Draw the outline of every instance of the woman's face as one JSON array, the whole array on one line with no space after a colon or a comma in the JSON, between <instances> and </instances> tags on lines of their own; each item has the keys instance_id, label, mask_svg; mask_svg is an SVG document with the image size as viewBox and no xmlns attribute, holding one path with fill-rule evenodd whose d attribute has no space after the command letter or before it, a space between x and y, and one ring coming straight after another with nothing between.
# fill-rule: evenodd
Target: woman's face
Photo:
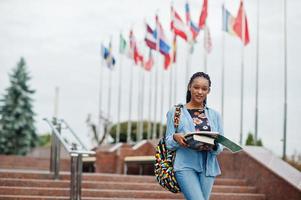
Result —
<instances>
[{"instance_id":1,"label":"woman's face","mask_svg":"<svg viewBox=\"0 0 301 200\"><path fill-rule=\"evenodd\" d=\"M198 77L193 80L189 88L189 89L191 93L191 101L198 104L203 104L203 103L210 91L209 82L206 78L202 77Z\"/></svg>"}]
</instances>

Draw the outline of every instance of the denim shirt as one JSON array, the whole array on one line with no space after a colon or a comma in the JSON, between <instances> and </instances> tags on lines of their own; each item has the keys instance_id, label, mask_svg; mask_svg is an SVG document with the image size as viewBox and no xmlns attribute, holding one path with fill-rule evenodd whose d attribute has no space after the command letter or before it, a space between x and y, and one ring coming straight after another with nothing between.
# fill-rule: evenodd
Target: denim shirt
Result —
<instances>
[{"instance_id":1,"label":"denim shirt","mask_svg":"<svg viewBox=\"0 0 301 200\"><path fill-rule=\"evenodd\" d=\"M203 156L204 152L198 151L180 146L173 138L173 134L175 133L174 122L175 106L167 113L167 126L165 140L166 138L166 144L168 149L176 151L176 155L174 163L174 171L189 170L194 170L198 172L202 172L205 170L207 176L216 176L221 174L220 168L216 157L223 149L222 145L218 144L218 148L214 151L210 151L206 152L207 154L206 169L203 169L203 164L204 160ZM193 121L185 105L181 109L181 113L180 120L178 128L178 133L184 134L188 132L195 132L195 127ZM223 136L223 130L221 118L219 114L214 110L205 106L205 114L208 119L209 123L211 127L211 131L218 132Z\"/></svg>"}]
</instances>

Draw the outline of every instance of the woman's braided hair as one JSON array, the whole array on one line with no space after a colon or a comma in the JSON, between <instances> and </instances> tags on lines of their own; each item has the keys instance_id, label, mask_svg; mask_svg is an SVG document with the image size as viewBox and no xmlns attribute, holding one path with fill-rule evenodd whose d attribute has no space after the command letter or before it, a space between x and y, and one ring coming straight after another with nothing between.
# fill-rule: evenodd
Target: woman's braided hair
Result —
<instances>
[{"instance_id":1,"label":"woman's braided hair","mask_svg":"<svg viewBox=\"0 0 301 200\"><path fill-rule=\"evenodd\" d=\"M211 81L209 75L203 72L197 72L195 73L194 73L190 79L189 84L188 82L186 97L186 103L188 103L191 99L191 92L189 91L189 87L190 87L194 79L201 77L202 77L208 80L209 84L209 89L211 86ZM206 105L207 101L206 103L206 98L204 101L204 105Z\"/></svg>"}]
</instances>

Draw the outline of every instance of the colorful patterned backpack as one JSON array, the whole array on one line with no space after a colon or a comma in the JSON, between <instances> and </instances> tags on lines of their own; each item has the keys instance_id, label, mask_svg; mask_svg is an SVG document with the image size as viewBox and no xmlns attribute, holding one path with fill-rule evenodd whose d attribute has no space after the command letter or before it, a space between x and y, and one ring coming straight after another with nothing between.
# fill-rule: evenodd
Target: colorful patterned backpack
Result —
<instances>
[{"instance_id":1,"label":"colorful patterned backpack","mask_svg":"<svg viewBox=\"0 0 301 200\"><path fill-rule=\"evenodd\" d=\"M180 192L180 188L176 180L175 173L174 175L173 165L175 157L176 152L174 151L169 150L166 148L165 137L165 133L163 137L164 138L161 138L156 148L156 152L155 157L156 158L155 165L155 176L160 185L166 189L174 193L176 193ZM174 126L176 131L174 132L177 132L180 119L182 105L177 105L174 117Z\"/></svg>"}]
</instances>

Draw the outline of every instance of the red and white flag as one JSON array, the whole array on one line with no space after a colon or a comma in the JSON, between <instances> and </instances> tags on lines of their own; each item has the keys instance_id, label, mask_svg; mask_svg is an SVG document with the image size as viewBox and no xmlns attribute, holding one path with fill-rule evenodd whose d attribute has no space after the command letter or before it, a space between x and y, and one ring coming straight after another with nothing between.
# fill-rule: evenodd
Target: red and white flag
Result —
<instances>
[{"instance_id":1,"label":"red and white flag","mask_svg":"<svg viewBox=\"0 0 301 200\"><path fill-rule=\"evenodd\" d=\"M186 41L191 42L193 38L193 36L191 32L189 27L184 23L179 14L175 11L173 7L171 7L171 29L172 31L175 35L180 37Z\"/></svg>"},{"instance_id":2,"label":"red and white flag","mask_svg":"<svg viewBox=\"0 0 301 200\"><path fill-rule=\"evenodd\" d=\"M208 0L204 0L203 3L203 5L201 13L199 20L199 27L200 29L204 29L205 26L208 13L207 11L208 7Z\"/></svg>"},{"instance_id":3,"label":"red and white flag","mask_svg":"<svg viewBox=\"0 0 301 200\"><path fill-rule=\"evenodd\" d=\"M236 16L233 27L234 31L241 40L243 40L245 47L250 41L249 35L248 24L247 19L243 4L243 1L241 1L237 16ZM243 26L243 15L244 17L244 29ZM244 38L243 36L244 34Z\"/></svg>"},{"instance_id":4,"label":"red and white flag","mask_svg":"<svg viewBox=\"0 0 301 200\"><path fill-rule=\"evenodd\" d=\"M143 64L143 57L139 51L138 52L138 48L137 46L135 37L132 30L130 30L129 38L130 44L130 55L132 59L133 57L135 64Z\"/></svg>"},{"instance_id":5,"label":"red and white flag","mask_svg":"<svg viewBox=\"0 0 301 200\"><path fill-rule=\"evenodd\" d=\"M151 71L152 68L154 64L154 60L152 55L152 51L153 50L149 49L149 56L148 60L144 63L144 69L147 71Z\"/></svg>"}]
</instances>

